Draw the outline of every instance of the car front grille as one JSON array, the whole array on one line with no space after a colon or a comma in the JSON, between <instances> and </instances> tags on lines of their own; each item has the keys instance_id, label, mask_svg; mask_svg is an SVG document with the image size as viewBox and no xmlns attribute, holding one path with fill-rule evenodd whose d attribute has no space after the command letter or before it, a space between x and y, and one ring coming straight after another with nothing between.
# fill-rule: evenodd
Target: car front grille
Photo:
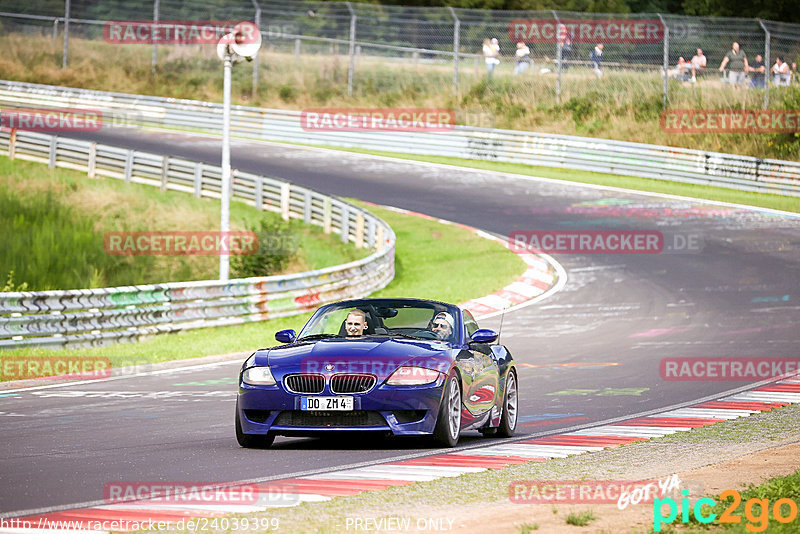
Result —
<instances>
[{"instance_id":1,"label":"car front grille","mask_svg":"<svg viewBox=\"0 0 800 534\"><path fill-rule=\"evenodd\" d=\"M365 393L371 389L375 384L377 380L376 375L364 374L336 374L331 377L330 384L330 388L333 393L340 394Z\"/></svg>"},{"instance_id":2,"label":"car front grille","mask_svg":"<svg viewBox=\"0 0 800 534\"><path fill-rule=\"evenodd\" d=\"M301 374L295 374L284 376L284 384L289 392L307 394L317 394L323 392L325 381L324 376L320 374L303 373Z\"/></svg>"},{"instance_id":3,"label":"car front grille","mask_svg":"<svg viewBox=\"0 0 800 534\"><path fill-rule=\"evenodd\" d=\"M316 412L298 411L284 411L279 414L273 425L292 427L316 427L320 428L351 427L387 426L385 419L376 411L327 412L323 411Z\"/></svg>"}]
</instances>

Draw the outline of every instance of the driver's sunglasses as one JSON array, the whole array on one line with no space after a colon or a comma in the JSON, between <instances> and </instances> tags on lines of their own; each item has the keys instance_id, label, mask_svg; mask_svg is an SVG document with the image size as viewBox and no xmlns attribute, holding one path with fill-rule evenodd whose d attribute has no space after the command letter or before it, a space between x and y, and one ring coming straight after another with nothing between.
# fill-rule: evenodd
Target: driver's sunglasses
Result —
<instances>
[{"instance_id":1,"label":"driver's sunglasses","mask_svg":"<svg viewBox=\"0 0 800 534\"><path fill-rule=\"evenodd\" d=\"M433 329L434 328L445 328L449 326L447 323L442 323L436 322L432 324Z\"/></svg>"}]
</instances>

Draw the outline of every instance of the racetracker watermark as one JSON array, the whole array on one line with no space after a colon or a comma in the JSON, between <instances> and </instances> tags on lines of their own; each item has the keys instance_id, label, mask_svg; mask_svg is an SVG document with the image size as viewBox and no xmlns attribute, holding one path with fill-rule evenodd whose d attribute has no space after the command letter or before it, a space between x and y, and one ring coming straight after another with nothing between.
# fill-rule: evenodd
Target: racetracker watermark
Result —
<instances>
[{"instance_id":1,"label":"racetracker watermark","mask_svg":"<svg viewBox=\"0 0 800 534\"><path fill-rule=\"evenodd\" d=\"M512 42L545 43L567 42L567 38L574 43L631 43L635 44L650 43L659 43L663 41L664 32L661 22L656 19L637 20L615 19L565 19L558 21L551 19L517 19L510 22L508 28L508 35Z\"/></svg>"},{"instance_id":2,"label":"racetracker watermark","mask_svg":"<svg viewBox=\"0 0 800 534\"><path fill-rule=\"evenodd\" d=\"M321 131L359 132L394 131L413 132L452 131L456 124L456 114L454 110L439 108L317 108L303 110L300 117L301 127L306 132Z\"/></svg>"},{"instance_id":3,"label":"racetracker watermark","mask_svg":"<svg viewBox=\"0 0 800 534\"><path fill-rule=\"evenodd\" d=\"M703 241L699 235L676 233L666 234L660 231L640 230L522 230L511 232L508 239L509 249L516 253L529 252L555 254L651 254L674 253L691 253L700 252L703 248Z\"/></svg>"},{"instance_id":4,"label":"racetracker watermark","mask_svg":"<svg viewBox=\"0 0 800 534\"><path fill-rule=\"evenodd\" d=\"M6 128L48 133L73 132L96 132L103 128L103 114L100 110L65 108L56 109L36 108L7 108L0 110L0 127Z\"/></svg>"},{"instance_id":5,"label":"racetracker watermark","mask_svg":"<svg viewBox=\"0 0 800 534\"><path fill-rule=\"evenodd\" d=\"M541 481L527 480L511 482L508 488L509 498L513 504L617 504L618 509L624 509L629 505L635 505L641 503L652 503L656 498L678 493L685 484L675 474L660 480L628 481L624 480L545 480Z\"/></svg>"},{"instance_id":6,"label":"racetracker watermark","mask_svg":"<svg viewBox=\"0 0 800 534\"><path fill-rule=\"evenodd\" d=\"M445 359L425 359L411 360L407 358L391 359L368 359L360 360L355 358L346 360L311 358L305 358L301 363L301 373L330 373L335 374L346 373L384 376L392 373L402 366L408 369L405 375L406 379L429 377L428 371L434 371L444 374L448 373L450 369L450 363Z\"/></svg>"},{"instance_id":7,"label":"racetracker watermark","mask_svg":"<svg viewBox=\"0 0 800 534\"><path fill-rule=\"evenodd\" d=\"M113 255L248 255L257 253L259 249L259 242L258 237L254 232L238 231L225 232L213 231L202 232L186 231L176 231L174 232L107 232L104 237L104 244L106 252Z\"/></svg>"},{"instance_id":8,"label":"racetracker watermark","mask_svg":"<svg viewBox=\"0 0 800 534\"><path fill-rule=\"evenodd\" d=\"M735 381L776 378L800 370L800 358L710 358L665 358L660 361L659 367L661 378L666 381Z\"/></svg>"},{"instance_id":9,"label":"racetracker watermark","mask_svg":"<svg viewBox=\"0 0 800 534\"><path fill-rule=\"evenodd\" d=\"M10 356L3 358L0 362L0 377L5 380L16 380L36 378L46 378L53 377L86 380L110 377L112 364L108 358L92 356L63 356L41 357Z\"/></svg>"},{"instance_id":10,"label":"racetracker watermark","mask_svg":"<svg viewBox=\"0 0 800 534\"><path fill-rule=\"evenodd\" d=\"M260 487L255 484L245 484L235 485L217 482L182 482L125 481L108 483L104 486L104 502L111 504L142 500L164 504L231 504L238 505L255 504L259 501Z\"/></svg>"},{"instance_id":11,"label":"racetracker watermark","mask_svg":"<svg viewBox=\"0 0 800 534\"><path fill-rule=\"evenodd\" d=\"M224 35L234 32L235 27L238 31L236 42L242 44L258 42L259 28L253 22L200 20L179 20L157 21L131 20L129 21L109 21L104 24L103 32L105 41L114 44L217 44Z\"/></svg>"},{"instance_id":12,"label":"racetracker watermark","mask_svg":"<svg viewBox=\"0 0 800 534\"><path fill-rule=\"evenodd\" d=\"M660 128L667 133L793 133L800 132L800 110L785 110L779 109L757 110L712 110L690 109L663 110L660 115Z\"/></svg>"}]
</instances>

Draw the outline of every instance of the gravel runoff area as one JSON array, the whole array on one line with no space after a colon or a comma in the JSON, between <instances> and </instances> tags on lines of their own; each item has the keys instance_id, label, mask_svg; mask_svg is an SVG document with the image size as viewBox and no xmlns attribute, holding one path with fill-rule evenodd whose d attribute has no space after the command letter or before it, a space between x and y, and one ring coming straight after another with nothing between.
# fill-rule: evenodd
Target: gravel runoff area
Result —
<instances>
[{"instance_id":1,"label":"gravel runoff area","mask_svg":"<svg viewBox=\"0 0 800 534\"><path fill-rule=\"evenodd\" d=\"M790 405L782 408L642 442L560 459L529 463L481 473L470 474L350 497L340 497L328 502L303 504L296 507L272 511L268 516L280 518L281 527L292 526L292 532L356 533L373 532L447 532L485 534L544 532L593 533L636 533L653 532L653 504L642 503L619 510L616 504L513 504L508 497L508 485L514 481L539 480L627 481L665 479L676 473L690 493L691 503L702 496L716 496L726 489L741 489L750 484L759 484L771 477L791 474L800 468L800 405ZM595 518L585 526L569 525L567 516L590 510ZM674 491L673 496L679 501L679 493Z\"/></svg>"}]
</instances>

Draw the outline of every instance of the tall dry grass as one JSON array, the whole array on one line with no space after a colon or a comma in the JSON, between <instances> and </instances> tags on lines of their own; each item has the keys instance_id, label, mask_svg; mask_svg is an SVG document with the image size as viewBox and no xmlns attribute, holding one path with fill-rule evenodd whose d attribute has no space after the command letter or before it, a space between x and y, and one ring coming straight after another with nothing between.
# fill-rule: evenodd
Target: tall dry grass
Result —
<instances>
[{"instance_id":1,"label":"tall dry grass","mask_svg":"<svg viewBox=\"0 0 800 534\"><path fill-rule=\"evenodd\" d=\"M252 68L246 62L233 68L233 101L239 104L288 109L312 107L435 107L453 109L465 124L624 140L793 160L800 159L800 134L794 133L733 134L727 133L678 134L663 132L658 118L664 107L660 73L606 69L602 79L596 79L589 68L575 66L562 73L560 99L555 96L556 74L540 74L540 64L523 76L512 76L510 63L501 64L492 80L487 79L479 63L462 62L457 95L452 88L452 65L442 62L404 62L363 55L357 59L352 96L347 94L347 57L327 54L304 54L299 57L266 48L259 56L259 83L257 92L252 94ZM214 101L221 101L222 69L212 45L159 46L158 68L151 72L151 45L115 45L95 40L71 39L69 69L60 70L62 42L45 37L26 37L10 34L0 37L0 78L102 90ZM725 86L714 71L694 85L670 80L669 109L761 109L764 92ZM771 109L800 109L800 87L771 88Z\"/></svg>"}]
</instances>

